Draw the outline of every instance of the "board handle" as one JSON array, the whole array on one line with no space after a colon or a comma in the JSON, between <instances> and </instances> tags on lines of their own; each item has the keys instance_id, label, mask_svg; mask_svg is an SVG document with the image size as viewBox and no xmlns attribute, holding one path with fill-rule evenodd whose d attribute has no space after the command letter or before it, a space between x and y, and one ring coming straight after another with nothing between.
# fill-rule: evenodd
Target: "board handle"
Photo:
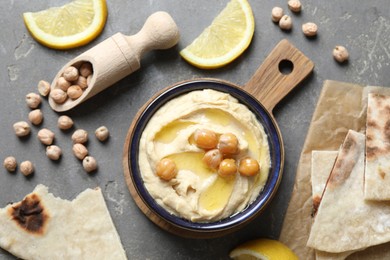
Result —
<instances>
[{"instance_id":1,"label":"board handle","mask_svg":"<svg viewBox=\"0 0 390 260\"><path fill-rule=\"evenodd\" d=\"M271 113L275 106L294 88L311 73L314 67L314 63L295 47L287 40L281 40L266 58L265 60L248 82L245 84L244 89L256 97L265 108ZM285 72L284 69L290 70Z\"/></svg>"}]
</instances>

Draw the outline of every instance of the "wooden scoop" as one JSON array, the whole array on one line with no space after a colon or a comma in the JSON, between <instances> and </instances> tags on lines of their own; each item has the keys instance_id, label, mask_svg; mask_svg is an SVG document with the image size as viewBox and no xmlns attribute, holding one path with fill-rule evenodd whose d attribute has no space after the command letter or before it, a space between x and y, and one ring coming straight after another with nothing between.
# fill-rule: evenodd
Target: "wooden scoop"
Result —
<instances>
[{"instance_id":1,"label":"wooden scoop","mask_svg":"<svg viewBox=\"0 0 390 260\"><path fill-rule=\"evenodd\" d=\"M92 64L93 72L92 78L88 86L80 97L74 100L69 98L62 104L56 103L49 95L49 103L53 110L60 112L69 110L110 86L140 68L140 60L143 54L148 51L158 49L167 49L176 45L179 40L179 32L177 26L171 16L165 12L157 12L149 16L141 30L137 34L128 36L118 33L105 40L67 63L57 74L51 85L52 90L59 87L57 85L58 78L62 76L63 71L70 66L79 67L84 63L88 62Z\"/></svg>"}]
</instances>

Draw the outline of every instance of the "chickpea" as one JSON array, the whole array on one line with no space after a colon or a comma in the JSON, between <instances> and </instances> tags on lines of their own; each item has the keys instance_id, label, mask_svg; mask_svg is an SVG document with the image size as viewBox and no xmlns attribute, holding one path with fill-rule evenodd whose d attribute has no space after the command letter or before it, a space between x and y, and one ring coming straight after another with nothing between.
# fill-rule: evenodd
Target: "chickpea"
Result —
<instances>
[{"instance_id":1,"label":"chickpea","mask_svg":"<svg viewBox=\"0 0 390 260\"><path fill-rule=\"evenodd\" d=\"M79 70L79 71L82 76L87 78L87 77L93 73L92 64L88 62L83 63L80 67Z\"/></svg>"},{"instance_id":2,"label":"chickpea","mask_svg":"<svg viewBox=\"0 0 390 260\"><path fill-rule=\"evenodd\" d=\"M347 49L343 46L336 46L333 50L333 56L336 61L340 63L342 63L348 60L349 58L349 54Z\"/></svg>"},{"instance_id":3,"label":"chickpea","mask_svg":"<svg viewBox=\"0 0 390 260\"><path fill-rule=\"evenodd\" d=\"M43 119L43 115L40 109L36 109L34 110L33 110L29 113L28 118L31 123L35 125L38 125L42 123Z\"/></svg>"},{"instance_id":4,"label":"chickpea","mask_svg":"<svg viewBox=\"0 0 390 260\"><path fill-rule=\"evenodd\" d=\"M30 134L30 127L28 123L24 121L19 121L13 125L14 130L16 135L19 137L28 136L26 135Z\"/></svg>"},{"instance_id":5,"label":"chickpea","mask_svg":"<svg viewBox=\"0 0 390 260\"><path fill-rule=\"evenodd\" d=\"M82 162L83 167L86 172L90 173L96 170L97 170L97 163L95 158L91 156L88 156L84 158Z\"/></svg>"},{"instance_id":6,"label":"chickpea","mask_svg":"<svg viewBox=\"0 0 390 260\"><path fill-rule=\"evenodd\" d=\"M24 176L28 176L31 175L34 171L34 167L31 161L23 161L20 165L20 169L22 173Z\"/></svg>"},{"instance_id":7,"label":"chickpea","mask_svg":"<svg viewBox=\"0 0 390 260\"><path fill-rule=\"evenodd\" d=\"M59 88L55 88L57 89L53 89L50 93L50 97L58 104L61 104L65 102L66 101L68 97L66 92Z\"/></svg>"},{"instance_id":8,"label":"chickpea","mask_svg":"<svg viewBox=\"0 0 390 260\"><path fill-rule=\"evenodd\" d=\"M88 135L87 131L86 131L82 129L78 129L73 133L71 139L72 137L73 143L81 143L83 144L87 142L88 140Z\"/></svg>"},{"instance_id":9,"label":"chickpea","mask_svg":"<svg viewBox=\"0 0 390 260\"><path fill-rule=\"evenodd\" d=\"M98 140L102 142L104 142L109 136L109 132L107 128L108 127L102 126L98 128L97 128L95 132L95 135Z\"/></svg>"},{"instance_id":10,"label":"chickpea","mask_svg":"<svg viewBox=\"0 0 390 260\"><path fill-rule=\"evenodd\" d=\"M52 131L46 128L40 129L37 135L38 139L40 140L42 144L47 145L51 145L53 143L55 135Z\"/></svg>"},{"instance_id":11,"label":"chickpea","mask_svg":"<svg viewBox=\"0 0 390 260\"><path fill-rule=\"evenodd\" d=\"M72 150L77 159L83 160L88 154L88 151L86 147L83 144L77 143L73 145Z\"/></svg>"},{"instance_id":12,"label":"chickpea","mask_svg":"<svg viewBox=\"0 0 390 260\"><path fill-rule=\"evenodd\" d=\"M69 97L73 100L74 100L80 97L83 93L83 91L80 86L76 85L73 85L68 88L67 93L68 97Z\"/></svg>"},{"instance_id":13,"label":"chickpea","mask_svg":"<svg viewBox=\"0 0 390 260\"><path fill-rule=\"evenodd\" d=\"M259 163L255 159L248 157L240 160L239 167L239 169L238 170L241 175L248 176L253 176L259 173L260 168Z\"/></svg>"},{"instance_id":14,"label":"chickpea","mask_svg":"<svg viewBox=\"0 0 390 260\"><path fill-rule=\"evenodd\" d=\"M3 165L7 171L12 172L14 172L16 170L17 166L17 162L15 158L16 157L10 156L8 157L6 157L3 163Z\"/></svg>"},{"instance_id":15,"label":"chickpea","mask_svg":"<svg viewBox=\"0 0 390 260\"><path fill-rule=\"evenodd\" d=\"M58 118L57 126L62 130L65 130L70 129L73 125L74 124L72 119L69 116L63 115Z\"/></svg>"},{"instance_id":16,"label":"chickpea","mask_svg":"<svg viewBox=\"0 0 390 260\"><path fill-rule=\"evenodd\" d=\"M167 158L163 158L165 159L160 160L157 165L156 168L156 174L162 179L166 181L168 181L174 178L177 174L178 170L175 163L172 159Z\"/></svg>"},{"instance_id":17,"label":"chickpea","mask_svg":"<svg viewBox=\"0 0 390 260\"><path fill-rule=\"evenodd\" d=\"M79 72L78 69L73 66L70 66L63 71L63 76L67 81L72 82L77 80L79 76Z\"/></svg>"},{"instance_id":18,"label":"chickpea","mask_svg":"<svg viewBox=\"0 0 390 260\"><path fill-rule=\"evenodd\" d=\"M32 108L30 109L34 109L36 108L40 105L41 101L41 99L39 95L35 93L30 93L26 95L26 100L28 107Z\"/></svg>"},{"instance_id":19,"label":"chickpea","mask_svg":"<svg viewBox=\"0 0 390 260\"><path fill-rule=\"evenodd\" d=\"M210 151L206 152L202 159L202 160L209 168L214 169L218 169L218 168L220 164L223 159L223 156L219 149L214 149L212 150L208 150Z\"/></svg>"},{"instance_id":20,"label":"chickpea","mask_svg":"<svg viewBox=\"0 0 390 260\"><path fill-rule=\"evenodd\" d=\"M237 172L237 168L236 163L234 159L224 159L220 164L218 169L218 173L221 177L225 177L233 175Z\"/></svg>"},{"instance_id":21,"label":"chickpea","mask_svg":"<svg viewBox=\"0 0 390 260\"><path fill-rule=\"evenodd\" d=\"M279 23L279 27L283 30L291 30L292 26L292 20L290 16L286 15L285 15L280 19Z\"/></svg>"},{"instance_id":22,"label":"chickpea","mask_svg":"<svg viewBox=\"0 0 390 260\"><path fill-rule=\"evenodd\" d=\"M71 82L68 81L63 77L62 76L58 78L57 82L57 86L62 90L65 92L66 92L71 85Z\"/></svg>"},{"instance_id":23,"label":"chickpea","mask_svg":"<svg viewBox=\"0 0 390 260\"><path fill-rule=\"evenodd\" d=\"M237 138L234 134L230 133L225 133L227 134L222 134L219 139L218 146L217 146L221 153L225 155L233 155L237 153L238 151L238 140Z\"/></svg>"},{"instance_id":24,"label":"chickpea","mask_svg":"<svg viewBox=\"0 0 390 260\"><path fill-rule=\"evenodd\" d=\"M291 11L294 12L300 12L301 10L301 6L302 8L301 2L298 0L289 0L288 2L288 6Z\"/></svg>"},{"instance_id":25,"label":"chickpea","mask_svg":"<svg viewBox=\"0 0 390 260\"><path fill-rule=\"evenodd\" d=\"M274 7L272 10L272 14L271 12L272 17L271 18L273 22L279 22L282 17L283 17L284 13L283 9L280 7Z\"/></svg>"},{"instance_id":26,"label":"chickpea","mask_svg":"<svg viewBox=\"0 0 390 260\"><path fill-rule=\"evenodd\" d=\"M216 147L218 143L218 138L215 132L212 131L207 129L197 129L194 133L194 139L195 143L199 148L206 149L211 149L216 148Z\"/></svg>"},{"instance_id":27,"label":"chickpea","mask_svg":"<svg viewBox=\"0 0 390 260\"><path fill-rule=\"evenodd\" d=\"M61 157L62 153L62 152L61 148L55 145L51 145L47 147L46 148L46 154L49 159L53 160L57 160Z\"/></svg>"},{"instance_id":28,"label":"chickpea","mask_svg":"<svg viewBox=\"0 0 390 260\"><path fill-rule=\"evenodd\" d=\"M88 87L87 80L87 78L82 76L79 76L78 80L75 83L76 86L77 84L80 88L84 90L85 89Z\"/></svg>"},{"instance_id":29,"label":"chickpea","mask_svg":"<svg viewBox=\"0 0 390 260\"><path fill-rule=\"evenodd\" d=\"M50 83L46 81L42 80L40 80L37 87L40 94L41 95L45 97L50 93Z\"/></svg>"},{"instance_id":30,"label":"chickpea","mask_svg":"<svg viewBox=\"0 0 390 260\"><path fill-rule=\"evenodd\" d=\"M317 32L318 28L316 24L314 23L309 22L302 25L302 30L305 36L309 37L313 37L317 35Z\"/></svg>"}]
</instances>

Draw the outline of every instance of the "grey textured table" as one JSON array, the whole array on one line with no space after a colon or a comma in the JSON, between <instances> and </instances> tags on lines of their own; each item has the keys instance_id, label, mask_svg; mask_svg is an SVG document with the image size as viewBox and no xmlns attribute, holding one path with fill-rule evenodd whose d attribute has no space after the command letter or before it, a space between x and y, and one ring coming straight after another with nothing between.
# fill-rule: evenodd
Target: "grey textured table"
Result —
<instances>
[{"instance_id":1,"label":"grey textured table","mask_svg":"<svg viewBox=\"0 0 390 260\"><path fill-rule=\"evenodd\" d=\"M86 188L100 186L103 191L107 204L129 259L226 259L230 250L240 243L250 239L262 237L278 238L293 186L296 168L309 123L324 80L329 79L368 85L390 86L390 6L388 0L368 1L359 0L337 1L302 0L303 10L301 14L292 16L294 29L290 32L282 32L270 19L271 8L277 5L287 9L286 1L250 1L255 16L256 28L253 40L248 50L234 62L223 68L209 71L196 69L180 58L178 52L192 41L224 7L229 0L208 1L204 0L192 1L163 0L159 1L107 1L109 16L103 33L87 46L67 51L55 51L42 46L32 39L23 24L22 12L35 11L65 3L65 1L44 0L40 1L15 0L2 0L0 4L0 20L2 25L0 29L0 105L0 159L12 154L20 161L29 159L36 165L35 176L27 179L19 172L10 175L3 167L0 171L0 207L4 207L9 201L18 201L40 183L47 185L52 193L64 199L72 199ZM182 239L163 231L144 216L135 204L124 181L121 158L124 140L135 113L157 91L178 81L199 77L212 77L224 79L242 85L246 83L273 47L285 37L315 62L314 73L276 107L274 112L284 138L286 156L284 175L278 192L272 203L263 214L241 230L221 238L209 240ZM29 111L25 102L25 94L37 91L36 86L40 79L52 80L58 70L69 60L117 32L129 35L136 33L149 15L158 10L166 11L172 15L182 33L178 46L166 51L155 51L146 55L142 61L141 70L125 78L103 93L66 114L74 119L76 127L86 129L91 136L88 146L90 153L98 159L99 171L93 176L87 175L71 152L70 132L66 133L60 132L56 125L58 114L51 110L45 99L41 107L44 114L44 124L38 127L32 127L32 134L29 138L21 140L14 135L12 125L15 121L26 120ZM60 162L54 163L45 156L44 146L37 141L36 134L40 127L51 128L56 134L56 141L63 149L64 155ZM348 47L351 57L348 64L340 65L332 59L332 48L339 44ZM302 35L301 24L309 21L317 23L319 27L319 36L311 41ZM111 138L104 144L100 143L92 136L95 129L103 124L110 128ZM7 253L0 249L0 259L14 259Z\"/></svg>"}]
</instances>

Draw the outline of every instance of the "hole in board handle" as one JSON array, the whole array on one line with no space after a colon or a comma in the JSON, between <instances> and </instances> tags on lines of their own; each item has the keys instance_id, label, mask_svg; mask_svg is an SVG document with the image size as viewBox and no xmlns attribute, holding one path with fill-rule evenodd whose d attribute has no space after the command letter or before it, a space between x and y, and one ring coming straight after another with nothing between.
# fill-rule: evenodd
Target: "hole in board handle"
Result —
<instances>
[{"instance_id":1,"label":"hole in board handle","mask_svg":"<svg viewBox=\"0 0 390 260\"><path fill-rule=\"evenodd\" d=\"M294 64L290 60L284 59L280 61L278 66L279 70L283 75L287 75L291 73L292 72L294 68Z\"/></svg>"}]
</instances>

